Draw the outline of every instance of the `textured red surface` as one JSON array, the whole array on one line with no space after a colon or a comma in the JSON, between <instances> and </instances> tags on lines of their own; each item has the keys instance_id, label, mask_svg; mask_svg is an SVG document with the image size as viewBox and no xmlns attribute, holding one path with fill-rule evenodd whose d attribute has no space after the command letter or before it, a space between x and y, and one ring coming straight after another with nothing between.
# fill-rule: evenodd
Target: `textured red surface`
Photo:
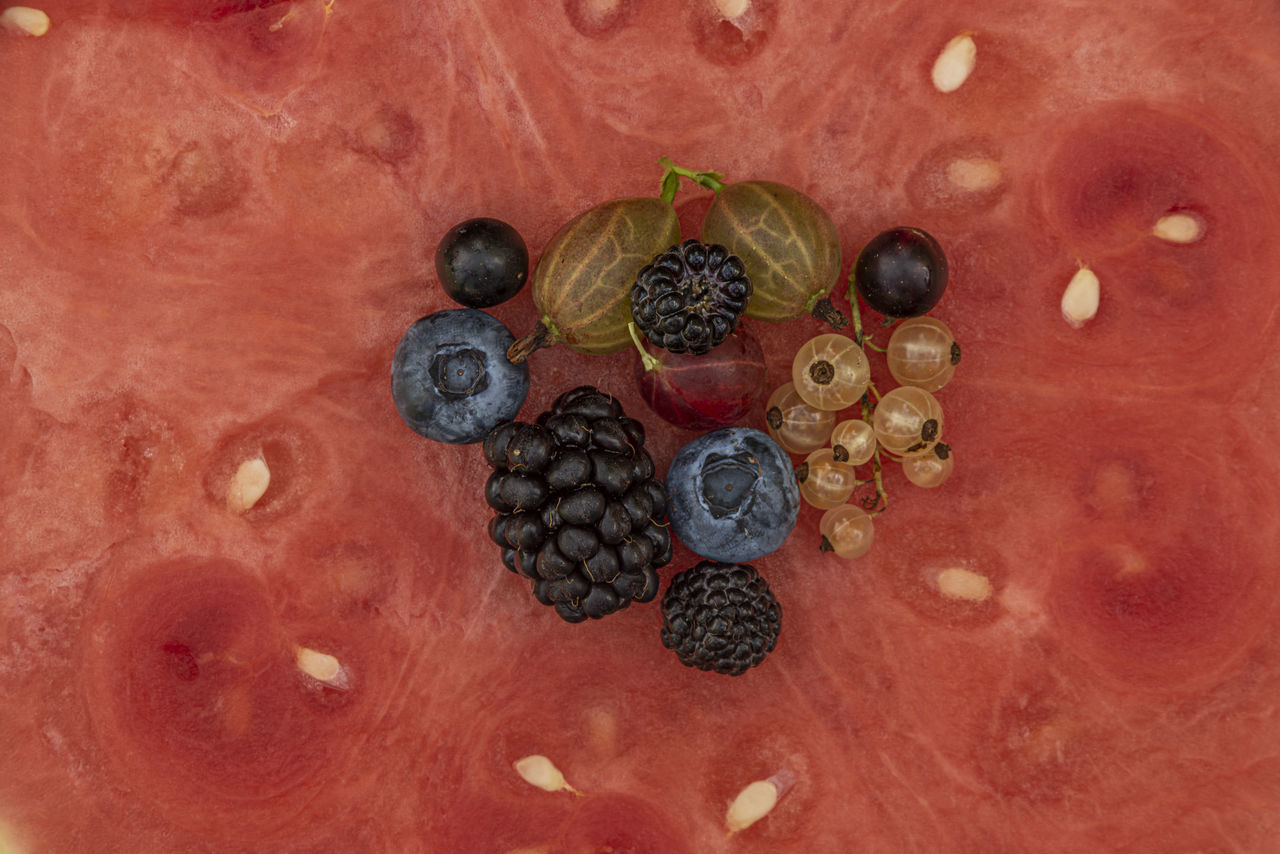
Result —
<instances>
[{"instance_id":1,"label":"textured red surface","mask_svg":"<svg viewBox=\"0 0 1280 854\"><path fill-rule=\"evenodd\" d=\"M25 39L0 30L0 402L0 843L17 851L702 852L1270 852L1280 850L1279 491L1271 425L1280 402L1275 310L1280 293L1280 17L1271 3L1023 4L753 0L733 23L699 0L437 3L179 3L48 2L49 34ZM872 554L851 564L817 551L819 513L807 509L784 549L756 563L783 604L783 636L764 666L736 680L684 669L659 643L656 605L571 627L537 604L487 541L479 448L431 445L403 427L388 399L387 367L397 337L416 317L447 305L430 272L438 235L467 216L499 216L522 230L535 254L562 223L596 201L657 191L659 155L689 166L794 184L832 212L849 262L865 239L894 224L928 228L950 253L952 285L937 311L963 342L965 359L941 398L958 469L941 490L915 491L894 471ZM582 381L613 390L646 423L660 471L688 435L651 417L633 383L633 353L587 358L559 348L534 354L527 418ZM797 781L770 817L730 837L723 812L742 786L783 770ZM786 380L795 347L822 328L807 318L784 326L750 324L769 361L769 388ZM261 452L274 475L262 503L241 517L227 511L224 485L241 461ZM967 31L979 46L975 72L956 93L936 92L929 71L944 43ZM1061 290L1082 262L1103 282L1099 316L1077 331L1059 316ZM550 756L581 795L543 793L518 779L510 764L530 752ZM349 680L342 689L320 686L293 666L300 645L336 656ZM1205 226L1199 242L1175 246L1148 233L1171 210L1191 211ZM944 569L983 574L994 591L984 602L944 596ZM539 316L526 294L494 312L520 334ZM994 184L966 189L955 161L982 161ZM691 237L706 195L685 189L681 217ZM681 548L663 580L694 559Z\"/></svg>"}]
</instances>

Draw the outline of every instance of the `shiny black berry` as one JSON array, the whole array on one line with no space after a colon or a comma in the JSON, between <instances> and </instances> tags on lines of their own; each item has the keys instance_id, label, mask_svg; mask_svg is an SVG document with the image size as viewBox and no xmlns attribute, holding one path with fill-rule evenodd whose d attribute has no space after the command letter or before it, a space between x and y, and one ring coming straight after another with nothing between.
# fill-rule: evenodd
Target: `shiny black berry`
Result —
<instances>
[{"instance_id":1,"label":"shiny black berry","mask_svg":"<svg viewBox=\"0 0 1280 854\"><path fill-rule=\"evenodd\" d=\"M526 244L518 232L504 221L488 218L477 218L465 221L451 228L440 241L435 254L435 267L441 286L454 301L471 308L487 308L506 301L517 294L528 278L529 259Z\"/></svg>"},{"instance_id":2,"label":"shiny black berry","mask_svg":"<svg viewBox=\"0 0 1280 854\"><path fill-rule=\"evenodd\" d=\"M484 457L494 470L484 485L485 501L498 513L489 522L489 536L501 549L505 567L532 580L535 599L554 608L561 618L571 622L604 617L636 601L651 602L659 590L656 569L670 561L673 547L666 526L667 495L644 444L645 434L641 424L625 416L617 399L585 385L562 395L533 423L509 422L498 425L484 441Z\"/></svg>"},{"instance_id":3,"label":"shiny black berry","mask_svg":"<svg viewBox=\"0 0 1280 854\"><path fill-rule=\"evenodd\" d=\"M661 254L640 272L631 291L632 317L637 327L652 343L674 353L704 354L725 341L736 328L752 292L752 286L741 260L719 244L704 244L696 240L687 240Z\"/></svg>"},{"instance_id":4,"label":"shiny black berry","mask_svg":"<svg viewBox=\"0 0 1280 854\"><path fill-rule=\"evenodd\" d=\"M854 267L854 281L857 292L870 308L888 317L905 318L923 315L935 307L945 291L948 280L948 267L946 257L938 242L928 233L918 228L898 227L881 233L871 240L858 255Z\"/></svg>"},{"instance_id":5,"label":"shiny black berry","mask_svg":"<svg viewBox=\"0 0 1280 854\"><path fill-rule=\"evenodd\" d=\"M704 561L673 578L662 600L663 626L661 630L662 644L675 652L682 663L688 666L736 676L761 663L775 647L780 629L781 608L764 580L751 565Z\"/></svg>"}]
</instances>

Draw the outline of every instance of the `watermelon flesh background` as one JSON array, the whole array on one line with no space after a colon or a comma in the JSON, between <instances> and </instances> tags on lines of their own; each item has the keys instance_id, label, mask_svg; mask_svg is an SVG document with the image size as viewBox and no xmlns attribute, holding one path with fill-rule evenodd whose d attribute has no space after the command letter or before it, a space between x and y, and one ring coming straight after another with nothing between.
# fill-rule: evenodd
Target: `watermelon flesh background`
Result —
<instances>
[{"instance_id":1,"label":"watermelon flesh background","mask_svg":"<svg viewBox=\"0 0 1280 854\"><path fill-rule=\"evenodd\" d=\"M7 851L730 852L1280 852L1279 466L1272 451L1280 357L1274 342L1280 283L1280 15L1270 3L956 4L752 0L733 22L700 2L141 4L48 2L53 29L40 39L1 34L0 188L0 848ZM851 564L817 551L819 512L807 508L786 547L756 563L783 604L783 635L765 665L736 680L683 668L659 643L656 604L573 627L536 603L486 539L480 449L427 443L398 422L386 375L397 337L419 315L449 306L430 272L435 240L453 223L478 214L511 221L536 253L563 222L600 200L656 192L659 155L685 165L796 185L833 213L849 265L862 242L894 224L924 226L949 250L952 285L937 310L965 346L958 377L941 393L957 474L938 491L913 490L894 472L872 554ZM559 348L534 354L527 419L582 381L613 391L647 426L660 472L689 435L654 420L632 386L632 353L587 358ZM737 835L724 830L725 807L746 784L784 771L796 781L770 816ZM979 48L974 75L950 95L933 89L929 71L944 43L969 31ZM225 485L241 461L261 453L273 472L269 493L243 517L227 511ZM1103 282L1100 314L1081 330L1062 321L1059 296L1082 262ZM822 329L810 319L753 327L780 385L797 345ZM511 763L534 752L551 757L581 796L526 785ZM1151 238L1151 223L1174 209L1199 217L1204 237L1186 246ZM297 671L298 646L341 660L348 684L326 689ZM993 594L982 602L943 596L938 579L949 568L986 577ZM494 311L519 334L538 319L526 293ZM955 160L982 162L995 185L968 189L952 180ZM686 188L679 203L691 237L706 194ZM663 581L695 558L680 548Z\"/></svg>"}]
</instances>

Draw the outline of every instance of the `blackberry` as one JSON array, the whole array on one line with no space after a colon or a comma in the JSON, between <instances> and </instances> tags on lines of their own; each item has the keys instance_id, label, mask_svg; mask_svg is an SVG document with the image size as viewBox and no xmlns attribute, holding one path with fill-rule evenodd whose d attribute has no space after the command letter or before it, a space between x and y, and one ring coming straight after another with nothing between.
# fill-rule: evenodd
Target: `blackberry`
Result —
<instances>
[{"instance_id":1,"label":"blackberry","mask_svg":"<svg viewBox=\"0 0 1280 854\"><path fill-rule=\"evenodd\" d=\"M737 676L758 665L775 647L780 628L781 609L766 582L751 565L704 561L673 578L662 600L663 626L660 634L663 645L675 652L685 666Z\"/></svg>"},{"instance_id":2,"label":"blackberry","mask_svg":"<svg viewBox=\"0 0 1280 854\"><path fill-rule=\"evenodd\" d=\"M704 354L725 341L736 328L752 293L752 286L741 260L719 244L708 245L691 239L669 249L657 257L640 272L631 290L632 317L638 327L652 343L673 353Z\"/></svg>"},{"instance_id":3,"label":"blackberry","mask_svg":"<svg viewBox=\"0 0 1280 854\"><path fill-rule=\"evenodd\" d=\"M658 592L657 569L671 560L672 542L666 526L667 493L644 446L645 434L642 424L626 416L616 399L587 385L562 394L534 423L508 421L493 428L484 439L483 454L493 471L483 488L487 504L498 513L489 522L488 535L501 549L506 568L531 580L534 596L570 623L602 617L626 607L633 601L650 602Z\"/></svg>"}]
</instances>

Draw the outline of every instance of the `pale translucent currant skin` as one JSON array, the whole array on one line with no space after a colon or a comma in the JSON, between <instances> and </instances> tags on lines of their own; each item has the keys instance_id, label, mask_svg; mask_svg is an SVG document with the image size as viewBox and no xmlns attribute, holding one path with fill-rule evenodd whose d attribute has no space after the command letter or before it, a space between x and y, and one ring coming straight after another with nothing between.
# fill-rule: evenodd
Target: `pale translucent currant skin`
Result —
<instances>
[{"instance_id":1,"label":"pale translucent currant skin","mask_svg":"<svg viewBox=\"0 0 1280 854\"><path fill-rule=\"evenodd\" d=\"M939 486L949 478L954 468L954 452L948 449L946 459L941 459L933 452L905 457L902 463L903 473L909 481L919 487L930 488Z\"/></svg>"},{"instance_id":2,"label":"pale translucent currant skin","mask_svg":"<svg viewBox=\"0 0 1280 854\"><path fill-rule=\"evenodd\" d=\"M775 390L766 403L766 419L769 435L788 452L798 454L807 454L827 444L836 420L835 412L819 410L806 403L797 392L793 383L786 383Z\"/></svg>"},{"instance_id":3,"label":"pale translucent currant skin","mask_svg":"<svg viewBox=\"0 0 1280 854\"><path fill-rule=\"evenodd\" d=\"M831 448L820 448L809 455L802 464L797 475L801 495L807 503L819 509L829 509L845 503L851 496L857 481L857 475L852 466L836 461Z\"/></svg>"},{"instance_id":4,"label":"pale translucent currant skin","mask_svg":"<svg viewBox=\"0 0 1280 854\"><path fill-rule=\"evenodd\" d=\"M792 382L798 394L810 405L821 410L836 411L847 408L857 402L866 391L870 381L869 363L864 351L848 336L835 333L826 333L812 338L801 345L793 361Z\"/></svg>"},{"instance_id":5,"label":"pale translucent currant skin","mask_svg":"<svg viewBox=\"0 0 1280 854\"><path fill-rule=\"evenodd\" d=\"M827 511L820 521L819 529L824 541L824 548L828 546L839 557L849 559L860 557L868 552L873 544L874 534L874 524L872 518L860 507L855 504L843 504Z\"/></svg>"},{"instance_id":6,"label":"pale translucent currant skin","mask_svg":"<svg viewBox=\"0 0 1280 854\"><path fill-rule=\"evenodd\" d=\"M877 446L874 429L871 424L861 419L847 419L836 424L832 431L830 441L837 459L843 456L846 463L852 466L862 465L870 461L874 455Z\"/></svg>"},{"instance_id":7,"label":"pale translucent currant skin","mask_svg":"<svg viewBox=\"0 0 1280 854\"><path fill-rule=\"evenodd\" d=\"M943 417L941 405L932 394L917 387L903 386L886 393L877 405L873 417L873 425L879 445L891 453L906 455L926 452L935 444L942 433ZM930 422L934 425L931 431Z\"/></svg>"},{"instance_id":8,"label":"pale translucent currant skin","mask_svg":"<svg viewBox=\"0 0 1280 854\"><path fill-rule=\"evenodd\" d=\"M900 384L915 386L934 392L946 385L954 375L961 352L950 330L941 320L926 316L905 320L895 328L887 346L886 363L892 375Z\"/></svg>"}]
</instances>

